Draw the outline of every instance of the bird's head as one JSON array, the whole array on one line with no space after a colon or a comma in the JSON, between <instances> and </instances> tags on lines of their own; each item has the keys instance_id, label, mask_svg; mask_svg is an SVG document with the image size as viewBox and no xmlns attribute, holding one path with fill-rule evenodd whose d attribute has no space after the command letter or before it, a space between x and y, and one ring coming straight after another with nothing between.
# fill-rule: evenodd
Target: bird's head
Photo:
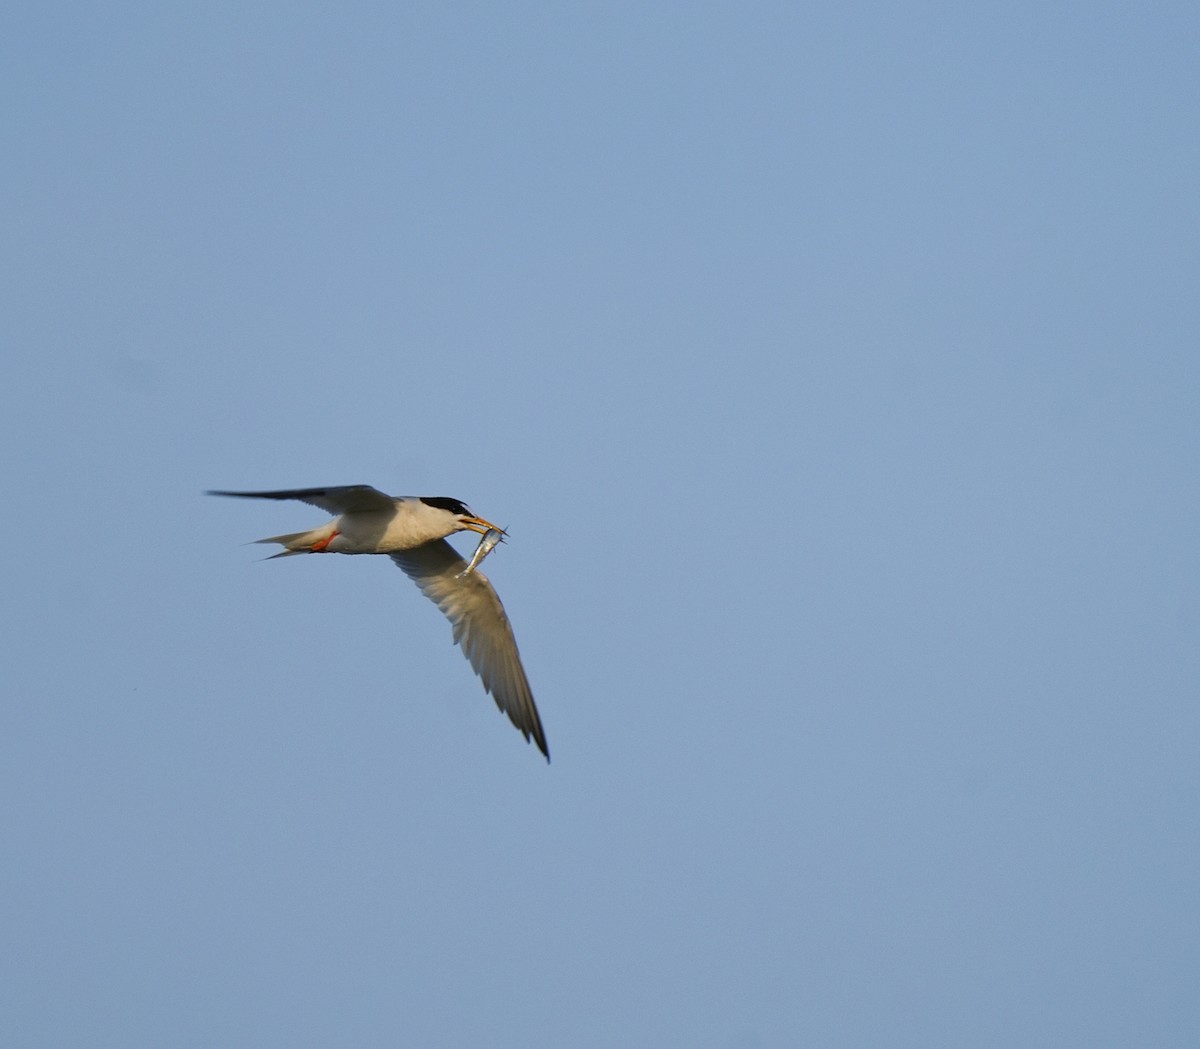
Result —
<instances>
[{"instance_id":1,"label":"bird's head","mask_svg":"<svg viewBox=\"0 0 1200 1049\"><path fill-rule=\"evenodd\" d=\"M481 534L493 529L504 535L504 530L477 516L462 501L448 497L420 497L420 501L428 506L446 513L452 520L454 531L468 530Z\"/></svg>"}]
</instances>

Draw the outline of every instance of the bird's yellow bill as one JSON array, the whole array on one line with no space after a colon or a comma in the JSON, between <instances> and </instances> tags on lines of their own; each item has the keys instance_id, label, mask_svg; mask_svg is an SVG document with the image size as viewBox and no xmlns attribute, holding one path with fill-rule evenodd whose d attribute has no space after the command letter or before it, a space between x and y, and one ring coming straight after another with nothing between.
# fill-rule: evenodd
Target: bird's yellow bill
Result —
<instances>
[{"instance_id":1,"label":"bird's yellow bill","mask_svg":"<svg viewBox=\"0 0 1200 1049\"><path fill-rule=\"evenodd\" d=\"M467 529L478 533L482 535L491 530L498 532L502 535L506 535L505 530L479 517L467 517L463 519Z\"/></svg>"}]
</instances>

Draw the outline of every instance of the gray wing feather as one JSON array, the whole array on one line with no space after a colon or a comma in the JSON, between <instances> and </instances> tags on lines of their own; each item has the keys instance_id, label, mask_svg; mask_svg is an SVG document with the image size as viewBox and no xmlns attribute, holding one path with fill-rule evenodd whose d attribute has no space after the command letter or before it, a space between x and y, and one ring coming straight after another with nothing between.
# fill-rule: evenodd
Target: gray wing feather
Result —
<instances>
[{"instance_id":1,"label":"gray wing feather","mask_svg":"<svg viewBox=\"0 0 1200 1049\"><path fill-rule=\"evenodd\" d=\"M205 494L245 498L257 498L277 500L296 500L311 504L333 514L377 510L392 509L395 502L393 498L368 485L354 485L319 488L265 491L210 491Z\"/></svg>"},{"instance_id":2,"label":"gray wing feather","mask_svg":"<svg viewBox=\"0 0 1200 1049\"><path fill-rule=\"evenodd\" d=\"M486 577L477 570L462 577L466 563L450 544L441 539L408 550L393 552L389 556L445 614L452 624L454 642L461 646L466 657L497 705L529 741L531 737L549 761L548 747L529 684L522 666L515 638L500 599Z\"/></svg>"}]
</instances>

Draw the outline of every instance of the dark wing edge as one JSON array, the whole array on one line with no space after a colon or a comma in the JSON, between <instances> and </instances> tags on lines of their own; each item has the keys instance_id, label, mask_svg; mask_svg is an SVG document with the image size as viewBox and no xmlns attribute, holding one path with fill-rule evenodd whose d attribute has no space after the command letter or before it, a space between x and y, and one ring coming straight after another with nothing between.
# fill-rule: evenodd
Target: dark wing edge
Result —
<instances>
[{"instance_id":1,"label":"dark wing edge","mask_svg":"<svg viewBox=\"0 0 1200 1049\"><path fill-rule=\"evenodd\" d=\"M204 494L228 497L279 500L298 500L335 514L350 512L386 509L393 507L394 499L369 485L353 485L288 490L250 491L209 490Z\"/></svg>"}]
</instances>

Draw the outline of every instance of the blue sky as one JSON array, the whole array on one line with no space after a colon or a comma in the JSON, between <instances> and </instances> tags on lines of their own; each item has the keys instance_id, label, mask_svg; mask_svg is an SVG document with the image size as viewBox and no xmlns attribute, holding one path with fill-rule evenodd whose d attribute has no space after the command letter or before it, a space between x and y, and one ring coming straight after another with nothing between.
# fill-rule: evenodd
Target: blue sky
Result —
<instances>
[{"instance_id":1,"label":"blue sky","mask_svg":"<svg viewBox=\"0 0 1200 1049\"><path fill-rule=\"evenodd\" d=\"M16 1047L360 1046L1020 1047L1194 1046L1200 1034L1197 510L1200 22L1193 5L697 4L47 5L8 15L0 46L4 117L0 422L10 498L3 633L0 1041ZM310 506L205 500L202 490L349 484L462 499L512 534L486 567L512 617L555 760L548 768L485 698L437 612L386 559L326 557L262 564L246 541L320 522Z\"/></svg>"}]
</instances>

